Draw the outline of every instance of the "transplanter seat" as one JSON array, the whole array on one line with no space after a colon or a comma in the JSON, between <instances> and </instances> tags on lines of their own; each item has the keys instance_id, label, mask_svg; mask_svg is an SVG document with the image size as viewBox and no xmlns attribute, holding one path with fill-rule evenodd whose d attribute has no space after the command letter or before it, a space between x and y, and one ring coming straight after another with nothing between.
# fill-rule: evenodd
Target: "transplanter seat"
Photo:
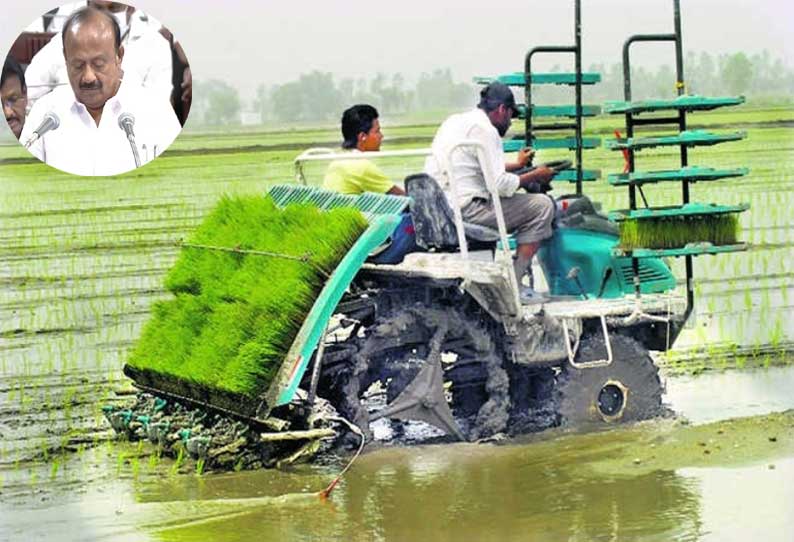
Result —
<instances>
[{"instance_id":1,"label":"transplanter seat","mask_svg":"<svg viewBox=\"0 0 794 542\"><path fill-rule=\"evenodd\" d=\"M459 246L453 211L445 195L434 178L423 173L409 176L405 180L406 191L412 199L410 209L415 231L417 244L423 249L448 252L459 250ZM470 250L493 250L499 239L499 234L497 230L476 224L464 223L465 234Z\"/></svg>"}]
</instances>

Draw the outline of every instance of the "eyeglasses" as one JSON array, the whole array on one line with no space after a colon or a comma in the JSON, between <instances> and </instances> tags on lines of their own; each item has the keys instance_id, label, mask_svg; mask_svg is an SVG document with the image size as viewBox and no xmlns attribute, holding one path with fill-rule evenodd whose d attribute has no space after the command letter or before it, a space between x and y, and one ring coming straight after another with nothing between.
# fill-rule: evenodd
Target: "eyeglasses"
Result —
<instances>
[{"instance_id":1,"label":"eyeglasses","mask_svg":"<svg viewBox=\"0 0 794 542\"><path fill-rule=\"evenodd\" d=\"M3 98L1 101L3 107L7 107L11 108L15 107L17 103L26 104L27 100L27 97L23 95L13 95L7 98Z\"/></svg>"}]
</instances>

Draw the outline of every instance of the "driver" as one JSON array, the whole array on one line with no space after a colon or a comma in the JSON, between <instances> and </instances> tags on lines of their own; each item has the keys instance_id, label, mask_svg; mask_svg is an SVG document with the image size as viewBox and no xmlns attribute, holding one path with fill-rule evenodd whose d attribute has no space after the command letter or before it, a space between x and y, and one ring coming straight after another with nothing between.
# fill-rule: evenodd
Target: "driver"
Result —
<instances>
[{"instance_id":1,"label":"driver","mask_svg":"<svg viewBox=\"0 0 794 542\"><path fill-rule=\"evenodd\" d=\"M533 150L526 148L519 151L516 162L506 163L501 140L511 125L511 119L519 113L510 87L496 81L483 88L478 106L471 111L453 115L442 123L432 143L432 153L426 161L425 172L439 180L443 179L442 171L451 147L464 140L477 140L484 146L483 164L475 147L461 147L452 152L449 165L456 183L458 201L450 203L460 205L464 221L497 229L496 213L485 183L485 171L493 179L498 192L508 233L515 233L517 248L514 258L514 270L519 284L522 302L527 304L542 301L542 297L533 290L531 272L531 262L542 241L552 236L552 224L555 214L555 203L549 196L532 192L546 191L555 173L550 167L542 166L520 174L510 173L525 167L533 156ZM529 287L522 286L525 274L529 276ZM516 192L523 187L527 192Z\"/></svg>"}]
</instances>

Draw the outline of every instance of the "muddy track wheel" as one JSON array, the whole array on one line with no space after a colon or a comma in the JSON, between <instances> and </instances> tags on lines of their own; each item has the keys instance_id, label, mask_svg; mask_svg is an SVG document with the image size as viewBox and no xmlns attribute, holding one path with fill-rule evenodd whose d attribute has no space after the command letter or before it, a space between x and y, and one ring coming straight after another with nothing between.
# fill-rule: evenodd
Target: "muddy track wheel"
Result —
<instances>
[{"instance_id":1,"label":"muddy track wheel","mask_svg":"<svg viewBox=\"0 0 794 542\"><path fill-rule=\"evenodd\" d=\"M619 334L610 334L613 362L605 367L577 369L566 363L558 377L557 386L558 407L562 425L574 425L596 423L616 423L646 419L659 415L663 410L661 398L663 391L657 368L654 364L647 350L632 338ZM583 336L576 356L578 361L601 359L607 356L603 337L599 334Z\"/></svg>"},{"instance_id":2,"label":"muddy track wheel","mask_svg":"<svg viewBox=\"0 0 794 542\"><path fill-rule=\"evenodd\" d=\"M321 388L332 392L328 398L340 412L366 431L371 419L378 417L380 411L391 412L403 402L410 387L417 387L426 376L430 364L438 363L443 374L444 392L436 379L436 397L443 397L459 430L443 427L446 432L469 440L491 435L504 429L508 418L509 399L507 374L502 366L502 357L498 339L494 340L487 325L476 316L448 306L430 307L419 304L413 304L389 311L363 330L363 335L347 339L356 349L344 372L337 367L327 376L331 381L321 382ZM367 412L374 405L365 397L374 384L386 393L374 412ZM422 403L433 403L430 395ZM401 419L411 419L410 412Z\"/></svg>"}]
</instances>

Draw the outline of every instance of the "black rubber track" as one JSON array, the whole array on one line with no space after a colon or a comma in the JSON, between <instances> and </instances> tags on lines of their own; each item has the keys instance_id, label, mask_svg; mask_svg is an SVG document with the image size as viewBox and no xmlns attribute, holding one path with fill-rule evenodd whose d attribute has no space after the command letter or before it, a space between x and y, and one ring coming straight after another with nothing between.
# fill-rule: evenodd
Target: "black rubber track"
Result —
<instances>
[{"instance_id":1,"label":"black rubber track","mask_svg":"<svg viewBox=\"0 0 794 542\"><path fill-rule=\"evenodd\" d=\"M501 349L483 323L453 307L431 307L415 304L391 312L378 318L375 323L364 330L363 336L352 337L347 341L355 347L356 352L341 372L339 363L321 379L321 388L339 411L367 431L369 418L366 406L358 401L369 386L379 380L385 385L389 402L403 390L422 366L422 358L427 352L427 345L441 319L449 329L441 349L442 353L458 354L461 363L445 364L445 380L451 382L452 407L453 413L469 439L481 438L504 430L508 422L509 396L508 376L503 367Z\"/></svg>"}]
</instances>

